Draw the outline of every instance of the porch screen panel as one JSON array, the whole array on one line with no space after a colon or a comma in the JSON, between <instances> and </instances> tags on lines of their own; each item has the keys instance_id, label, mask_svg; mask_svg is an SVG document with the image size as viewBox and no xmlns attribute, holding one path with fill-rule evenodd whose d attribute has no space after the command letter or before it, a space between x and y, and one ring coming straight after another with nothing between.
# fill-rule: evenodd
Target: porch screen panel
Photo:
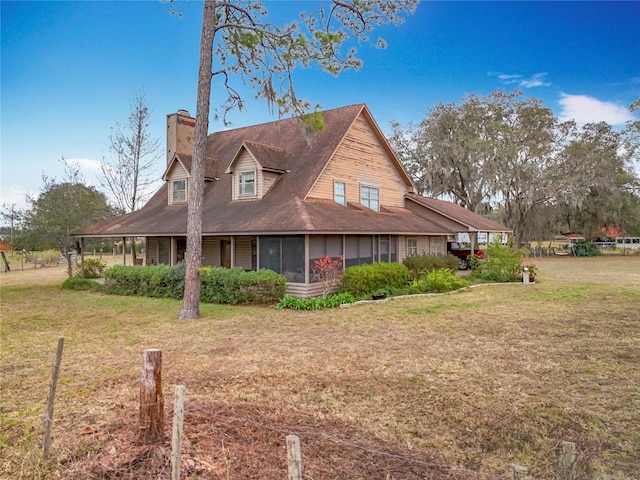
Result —
<instances>
[{"instance_id":1,"label":"porch screen panel","mask_svg":"<svg viewBox=\"0 0 640 480\"><path fill-rule=\"evenodd\" d=\"M326 255L326 235L311 235L309 238L309 251L310 261L311 265L313 265L313 261L322 258Z\"/></svg>"},{"instance_id":2,"label":"porch screen panel","mask_svg":"<svg viewBox=\"0 0 640 480\"><path fill-rule=\"evenodd\" d=\"M170 251L171 245L170 238L166 237L159 237L158 240L158 263L163 264L170 265Z\"/></svg>"},{"instance_id":3,"label":"porch screen panel","mask_svg":"<svg viewBox=\"0 0 640 480\"><path fill-rule=\"evenodd\" d=\"M383 235L381 236L380 237L380 261L383 262L388 262L390 261L389 256L389 236Z\"/></svg>"},{"instance_id":4,"label":"porch screen panel","mask_svg":"<svg viewBox=\"0 0 640 480\"><path fill-rule=\"evenodd\" d=\"M337 258L343 255L343 237L340 235L331 235L327 236L326 247L326 254L333 258Z\"/></svg>"},{"instance_id":5,"label":"porch screen panel","mask_svg":"<svg viewBox=\"0 0 640 480\"><path fill-rule=\"evenodd\" d=\"M390 236L390 242L389 246L390 254L390 261L393 262L397 262L398 260L398 251L399 237L395 236Z\"/></svg>"},{"instance_id":6,"label":"porch screen panel","mask_svg":"<svg viewBox=\"0 0 640 480\"><path fill-rule=\"evenodd\" d=\"M259 242L260 264L260 268L265 268L270 269L285 276L289 282L297 282L304 283L304 236L284 236L282 237L261 237Z\"/></svg>"},{"instance_id":7,"label":"porch screen panel","mask_svg":"<svg viewBox=\"0 0 640 480\"><path fill-rule=\"evenodd\" d=\"M373 263L373 237L369 236L359 236L359 256L360 264L369 264Z\"/></svg>"},{"instance_id":8,"label":"porch screen panel","mask_svg":"<svg viewBox=\"0 0 640 480\"><path fill-rule=\"evenodd\" d=\"M359 265L358 242L358 237L354 236L347 236L345 242L345 266L347 267L357 265Z\"/></svg>"},{"instance_id":9,"label":"porch screen panel","mask_svg":"<svg viewBox=\"0 0 640 480\"><path fill-rule=\"evenodd\" d=\"M259 248L260 268L270 269L278 273L282 273L281 262L281 241L280 237L260 237Z\"/></svg>"},{"instance_id":10,"label":"porch screen panel","mask_svg":"<svg viewBox=\"0 0 640 480\"><path fill-rule=\"evenodd\" d=\"M288 282L304 283L305 279L305 266L304 268L305 257L304 236L290 236L288 237L282 237L282 272L287 278Z\"/></svg>"}]
</instances>

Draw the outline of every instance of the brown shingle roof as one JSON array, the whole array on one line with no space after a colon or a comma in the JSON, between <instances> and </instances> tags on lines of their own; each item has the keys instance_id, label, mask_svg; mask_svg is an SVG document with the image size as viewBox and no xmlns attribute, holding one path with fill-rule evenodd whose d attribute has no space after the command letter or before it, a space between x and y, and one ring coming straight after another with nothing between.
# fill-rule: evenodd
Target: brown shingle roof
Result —
<instances>
[{"instance_id":1,"label":"brown shingle roof","mask_svg":"<svg viewBox=\"0 0 640 480\"><path fill-rule=\"evenodd\" d=\"M362 114L374 121L362 103L323 112L325 129L310 134L296 118L275 121L259 125L224 131L208 135L206 177L215 181L205 183L202 222L202 235L306 233L365 233L423 235L442 235L453 234L449 222L438 223L424 218L405 208L382 207L380 213L364 208L343 207L332 200L308 199L309 192L358 117ZM187 204L168 205L168 187L165 183L141 210L84 228L73 233L78 236L186 236ZM230 164L243 145L266 169L283 172L279 179L261 199L249 200L232 200L232 175L228 173ZM478 215L463 209L456 211L462 218L454 217L458 222L470 225L480 225ZM190 171L192 157L179 154L178 160ZM433 208L412 193L407 198L428 208ZM408 191L412 188L412 182L398 163L397 167L405 177ZM446 218L450 212L437 202L438 211ZM496 231L505 231L504 227L493 222ZM397 162L390 150L390 161Z\"/></svg>"},{"instance_id":2,"label":"brown shingle roof","mask_svg":"<svg viewBox=\"0 0 640 480\"><path fill-rule=\"evenodd\" d=\"M255 142L245 140L239 150L246 149L252 155L264 170L266 170L285 173L288 169L288 158L287 153L284 149ZM224 173L230 173L231 164Z\"/></svg>"},{"instance_id":3,"label":"brown shingle roof","mask_svg":"<svg viewBox=\"0 0 640 480\"><path fill-rule=\"evenodd\" d=\"M426 207L446 217L454 220L468 227L470 231L491 232L512 232L510 229L494 221L451 202L425 197L409 193L405 197L409 200Z\"/></svg>"}]
</instances>

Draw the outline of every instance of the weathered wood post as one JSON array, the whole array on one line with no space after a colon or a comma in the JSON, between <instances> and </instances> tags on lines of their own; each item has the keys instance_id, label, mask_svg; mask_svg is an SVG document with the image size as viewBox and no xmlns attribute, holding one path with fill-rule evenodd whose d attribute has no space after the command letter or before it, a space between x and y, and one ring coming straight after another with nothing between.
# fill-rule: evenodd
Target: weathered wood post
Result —
<instances>
[{"instance_id":1,"label":"weathered wood post","mask_svg":"<svg viewBox=\"0 0 640 480\"><path fill-rule=\"evenodd\" d=\"M287 480L302 480L302 462L299 436L293 435L287 435L286 437L288 472Z\"/></svg>"},{"instance_id":2,"label":"weathered wood post","mask_svg":"<svg viewBox=\"0 0 640 480\"><path fill-rule=\"evenodd\" d=\"M576 459L575 443L563 441L561 447L561 451L558 460L558 474L557 478L560 480L574 480L574 471Z\"/></svg>"},{"instance_id":3,"label":"weathered wood post","mask_svg":"<svg viewBox=\"0 0 640 480\"><path fill-rule=\"evenodd\" d=\"M163 414L164 406L164 402L162 392L161 373L162 369L162 352L158 349L148 349L143 352L143 368L140 383L139 429L139 441L144 444L149 444L162 442L164 434Z\"/></svg>"},{"instance_id":4,"label":"weathered wood post","mask_svg":"<svg viewBox=\"0 0 640 480\"><path fill-rule=\"evenodd\" d=\"M171 480L180 480L181 458L181 450L183 431L184 411L185 391L185 387L178 384L175 388L174 411L172 431L171 471Z\"/></svg>"},{"instance_id":5,"label":"weathered wood post","mask_svg":"<svg viewBox=\"0 0 640 480\"><path fill-rule=\"evenodd\" d=\"M514 464L515 465L512 465L513 470L512 471L512 480L526 480L528 477L528 469L527 467Z\"/></svg>"},{"instance_id":6,"label":"weathered wood post","mask_svg":"<svg viewBox=\"0 0 640 480\"><path fill-rule=\"evenodd\" d=\"M45 429L43 445L43 457L45 460L48 458L51 444L52 433L54 412L54 403L62 356L64 341L64 337L59 337L58 340L56 356L52 368L52 372L47 401L47 412L45 418Z\"/></svg>"}]
</instances>

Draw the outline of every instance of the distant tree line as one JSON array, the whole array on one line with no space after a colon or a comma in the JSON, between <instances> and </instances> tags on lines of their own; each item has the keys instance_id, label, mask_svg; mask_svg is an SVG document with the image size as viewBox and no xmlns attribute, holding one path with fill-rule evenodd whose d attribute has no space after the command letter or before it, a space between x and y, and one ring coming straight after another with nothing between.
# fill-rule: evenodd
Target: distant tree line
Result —
<instances>
[{"instance_id":1,"label":"distant tree line","mask_svg":"<svg viewBox=\"0 0 640 480\"><path fill-rule=\"evenodd\" d=\"M560 122L539 98L524 98L519 90L509 93L497 90L486 96L472 94L462 99L459 104L439 104L430 109L425 119L418 123L400 124L394 121L390 141L399 158L414 180L421 194L428 196L445 197L470 210L490 217L513 229L516 245L529 241L547 239L562 231L578 231L588 236L597 236L602 229L612 225L629 235L640 235L640 181L636 170L640 153L640 121L629 122L624 130L616 131L609 124L602 122L577 126L574 121ZM640 99L629 106L633 112L640 110Z\"/></svg>"}]
</instances>

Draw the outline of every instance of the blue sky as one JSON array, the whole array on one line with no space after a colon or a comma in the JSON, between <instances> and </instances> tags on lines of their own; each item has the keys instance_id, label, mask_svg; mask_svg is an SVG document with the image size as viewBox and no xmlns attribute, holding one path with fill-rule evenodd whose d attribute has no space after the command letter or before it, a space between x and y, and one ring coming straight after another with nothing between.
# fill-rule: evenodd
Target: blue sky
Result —
<instances>
[{"instance_id":1,"label":"blue sky","mask_svg":"<svg viewBox=\"0 0 640 480\"><path fill-rule=\"evenodd\" d=\"M348 71L336 78L317 69L299 70L294 77L298 95L326 108L366 102L384 133L392 120L419 122L434 104L457 102L469 93L488 94L496 89L522 89L525 95L539 98L562 120L573 118L580 123L605 120L620 129L631 117L627 107L640 96L640 2L437 2L423 1L402 26L378 28L371 37L384 37L388 45L385 51L361 44L358 55L365 63L359 71ZM127 119L135 92L143 88L153 115L151 132L164 143L166 115L183 108L195 115L197 72L202 2L188 0L182 8L182 19L169 14L166 2L152 1L1 1L1 94L0 203L24 206L24 193L37 194L43 185L42 176L62 178L63 170L59 157L78 162L88 183L96 185L95 174L100 161L109 154L106 144L112 126ZM264 101L251 101L254 95L246 89L247 110L230 116L234 128L273 120ZM301 10L311 10L316 1L268 1L267 6L276 19L294 20ZM222 103L222 92L213 85L212 106ZM210 132L223 128L221 123L210 122ZM158 161L157 176L163 173L164 161Z\"/></svg>"}]
</instances>

